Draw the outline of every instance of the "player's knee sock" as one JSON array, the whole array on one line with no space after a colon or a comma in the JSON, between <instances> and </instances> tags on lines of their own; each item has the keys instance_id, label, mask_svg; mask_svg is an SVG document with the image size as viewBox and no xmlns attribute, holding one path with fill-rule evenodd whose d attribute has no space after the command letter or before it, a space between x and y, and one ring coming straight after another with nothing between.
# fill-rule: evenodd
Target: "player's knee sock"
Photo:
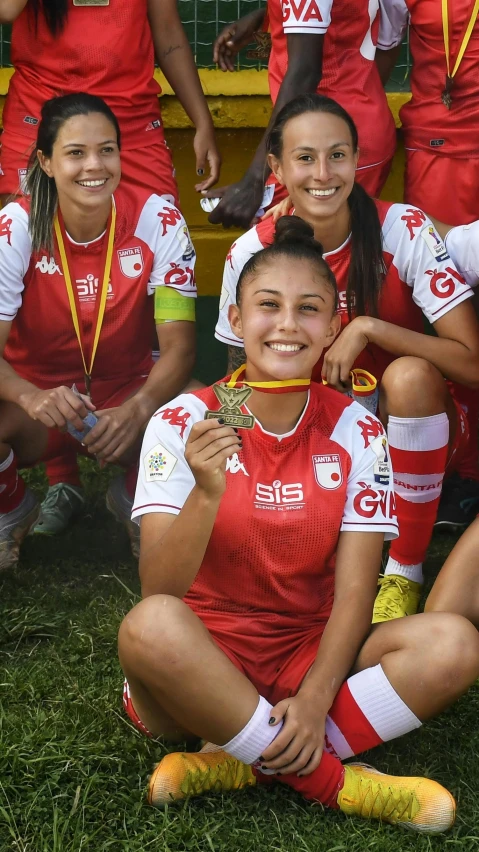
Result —
<instances>
[{"instance_id":1,"label":"player's knee sock","mask_svg":"<svg viewBox=\"0 0 479 852\"><path fill-rule=\"evenodd\" d=\"M402 418L390 416L388 424L388 434L391 460L394 473L394 482L399 533L399 537L391 543L390 558L397 570L387 572L401 574L400 566L413 566L417 569L422 566L431 537L441 493L448 448L449 426L447 414L441 414L420 418Z\"/></svg>"},{"instance_id":2,"label":"player's knee sock","mask_svg":"<svg viewBox=\"0 0 479 852\"><path fill-rule=\"evenodd\" d=\"M80 479L76 453L60 455L60 456L48 459L46 463L46 473L50 487L60 483L66 483L73 486L81 487L81 483Z\"/></svg>"},{"instance_id":3,"label":"player's knee sock","mask_svg":"<svg viewBox=\"0 0 479 852\"><path fill-rule=\"evenodd\" d=\"M127 468L125 472L125 487L128 494L132 501L134 500L137 482L138 474L138 463L134 463Z\"/></svg>"},{"instance_id":4,"label":"player's knee sock","mask_svg":"<svg viewBox=\"0 0 479 852\"><path fill-rule=\"evenodd\" d=\"M469 438L466 451L458 466L457 471L462 478L466 478L479 480L478 451L479 404L479 390L470 388L454 383L454 389L455 397L466 412L469 429Z\"/></svg>"},{"instance_id":5,"label":"player's knee sock","mask_svg":"<svg viewBox=\"0 0 479 852\"><path fill-rule=\"evenodd\" d=\"M17 508L21 502L25 493L25 485L24 481L17 471L17 460L12 450L7 457L0 465L0 514L7 514Z\"/></svg>"}]
</instances>

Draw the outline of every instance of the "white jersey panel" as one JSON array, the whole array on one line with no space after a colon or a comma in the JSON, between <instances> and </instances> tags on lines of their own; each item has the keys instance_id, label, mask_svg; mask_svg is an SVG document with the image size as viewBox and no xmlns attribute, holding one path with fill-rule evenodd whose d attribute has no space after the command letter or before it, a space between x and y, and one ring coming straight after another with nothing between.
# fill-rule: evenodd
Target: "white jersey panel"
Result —
<instances>
[{"instance_id":1,"label":"white jersey panel","mask_svg":"<svg viewBox=\"0 0 479 852\"><path fill-rule=\"evenodd\" d=\"M142 209L135 231L135 236L142 240L150 249L154 256L153 264L148 285L148 294L151 295L157 286L168 286L187 296L196 297L196 289L194 270L196 255L185 221L179 210L162 197L152 194Z\"/></svg>"},{"instance_id":2,"label":"white jersey panel","mask_svg":"<svg viewBox=\"0 0 479 852\"><path fill-rule=\"evenodd\" d=\"M380 23L377 46L380 49L385 51L397 46L402 43L407 27L409 19L409 12L405 0L380 0Z\"/></svg>"},{"instance_id":3,"label":"white jersey panel","mask_svg":"<svg viewBox=\"0 0 479 852\"><path fill-rule=\"evenodd\" d=\"M298 33L311 34L325 34L331 22L331 9L333 4L333 0L281 0L282 11L283 15L283 30L286 35Z\"/></svg>"},{"instance_id":4,"label":"white jersey panel","mask_svg":"<svg viewBox=\"0 0 479 852\"><path fill-rule=\"evenodd\" d=\"M31 257L31 240L28 231L28 214L18 203L13 202L6 205L0 212L0 320L9 322L13 320L22 303L22 295L24 288L24 277L28 269Z\"/></svg>"},{"instance_id":5,"label":"white jersey panel","mask_svg":"<svg viewBox=\"0 0 479 852\"><path fill-rule=\"evenodd\" d=\"M195 422L203 420L206 409L206 405L192 394L182 394L156 412L149 422L143 439L135 497L132 512L132 519L138 521L142 515L150 513L160 513L179 514L195 483L194 477L185 457L185 445L191 429Z\"/></svg>"},{"instance_id":6,"label":"white jersey panel","mask_svg":"<svg viewBox=\"0 0 479 852\"><path fill-rule=\"evenodd\" d=\"M451 229L446 236L445 242L446 248L452 259L465 278L470 287L476 287L479 281L479 220L470 224L462 226L458 226Z\"/></svg>"},{"instance_id":7,"label":"white jersey panel","mask_svg":"<svg viewBox=\"0 0 479 852\"><path fill-rule=\"evenodd\" d=\"M388 442L383 426L377 418L369 413L357 403L352 403L341 415L331 435L331 439L346 449L351 459L351 468L348 479L346 501L341 527L341 531L366 532L383 532L386 540L396 538L398 534L392 471L390 464Z\"/></svg>"},{"instance_id":8,"label":"white jersey panel","mask_svg":"<svg viewBox=\"0 0 479 852\"><path fill-rule=\"evenodd\" d=\"M251 256L264 248L258 236L256 228L252 228L240 237L231 247L225 262L219 306L219 315L215 331L215 337L222 342L234 346L242 347L244 342L232 332L228 318L228 312L230 304L236 304L236 290L239 277L244 266Z\"/></svg>"},{"instance_id":9,"label":"white jersey panel","mask_svg":"<svg viewBox=\"0 0 479 852\"><path fill-rule=\"evenodd\" d=\"M384 250L391 254L400 279L412 288L412 296L414 301L422 311L430 323L434 323L462 302L471 297L473 292L456 267L437 231L424 212L412 206L403 204L394 204L389 208L382 226Z\"/></svg>"}]
</instances>

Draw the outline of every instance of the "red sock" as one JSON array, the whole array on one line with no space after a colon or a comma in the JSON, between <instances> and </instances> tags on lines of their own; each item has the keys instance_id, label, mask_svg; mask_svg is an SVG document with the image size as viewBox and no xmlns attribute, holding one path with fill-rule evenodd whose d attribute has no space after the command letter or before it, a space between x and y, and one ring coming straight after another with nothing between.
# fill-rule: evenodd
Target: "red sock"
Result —
<instances>
[{"instance_id":1,"label":"red sock","mask_svg":"<svg viewBox=\"0 0 479 852\"><path fill-rule=\"evenodd\" d=\"M134 499L138 475L138 463L130 465L125 472L125 484L128 495L130 496L132 500Z\"/></svg>"},{"instance_id":2,"label":"red sock","mask_svg":"<svg viewBox=\"0 0 479 852\"><path fill-rule=\"evenodd\" d=\"M12 450L8 456L0 465L0 514L7 514L17 508L23 499L25 492L25 484L21 476L19 476L17 469L17 461Z\"/></svg>"},{"instance_id":3,"label":"red sock","mask_svg":"<svg viewBox=\"0 0 479 852\"><path fill-rule=\"evenodd\" d=\"M404 565L418 565L424 561L431 537L439 502L447 457L449 429L448 416L444 413L428 417L418 418L401 418L390 416L388 426L388 433L390 452L394 476L397 515L400 536L391 543L390 558Z\"/></svg>"},{"instance_id":4,"label":"red sock","mask_svg":"<svg viewBox=\"0 0 479 852\"><path fill-rule=\"evenodd\" d=\"M300 793L308 800L319 802L325 806L338 809L337 800L338 794L343 784L344 768L339 759L326 751L323 751L320 763L316 770L308 776L299 777L295 774L281 775L267 775L252 767L258 783L268 786L277 781L286 784Z\"/></svg>"},{"instance_id":5,"label":"red sock","mask_svg":"<svg viewBox=\"0 0 479 852\"><path fill-rule=\"evenodd\" d=\"M454 383L454 396L466 412L469 429L469 438L466 451L463 456L458 466L457 471L461 477L470 479L479 480L478 451L479 404L479 391Z\"/></svg>"}]
</instances>

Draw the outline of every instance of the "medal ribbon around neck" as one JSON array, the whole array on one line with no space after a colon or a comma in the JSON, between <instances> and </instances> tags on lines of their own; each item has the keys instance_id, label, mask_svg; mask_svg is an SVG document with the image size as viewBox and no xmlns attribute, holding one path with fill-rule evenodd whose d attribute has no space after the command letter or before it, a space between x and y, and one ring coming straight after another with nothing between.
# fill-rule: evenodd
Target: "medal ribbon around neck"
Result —
<instances>
[{"instance_id":1,"label":"medal ribbon around neck","mask_svg":"<svg viewBox=\"0 0 479 852\"><path fill-rule=\"evenodd\" d=\"M86 362L84 334L80 318L80 313L77 290L73 287L70 271L73 267L69 242L60 210L54 218L54 229L57 241L73 324L78 341L84 369L84 376L86 392L90 396L91 377L105 312L112 260L115 233L116 213L114 202L112 200L112 206L107 225L107 236L104 242L101 266L104 270L101 286L97 291L95 298L95 309L92 327L93 335L93 341L90 348L90 362L88 367Z\"/></svg>"},{"instance_id":2,"label":"medal ribbon around neck","mask_svg":"<svg viewBox=\"0 0 479 852\"><path fill-rule=\"evenodd\" d=\"M452 101L450 93L452 89L454 78L459 68L472 34L479 10L479 0L472 0L470 17L466 21L457 43L458 47L458 51L451 71L452 58L450 54L449 23L449 10L448 6L449 0L441 0L442 8L442 21L447 73L446 78L446 85L442 95L442 100L449 109Z\"/></svg>"},{"instance_id":3,"label":"medal ribbon around neck","mask_svg":"<svg viewBox=\"0 0 479 852\"><path fill-rule=\"evenodd\" d=\"M295 379L265 382L250 382L240 378L246 372L246 365L244 364L233 373L227 383L227 387L236 387L237 384L244 385L264 393L280 393L303 392L309 389L311 383L311 379Z\"/></svg>"}]
</instances>

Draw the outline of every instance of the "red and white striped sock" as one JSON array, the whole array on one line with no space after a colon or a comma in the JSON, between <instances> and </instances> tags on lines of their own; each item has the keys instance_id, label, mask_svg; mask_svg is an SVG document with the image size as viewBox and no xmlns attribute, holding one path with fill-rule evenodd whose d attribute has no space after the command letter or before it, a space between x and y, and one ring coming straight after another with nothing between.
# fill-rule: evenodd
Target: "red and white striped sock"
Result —
<instances>
[{"instance_id":1,"label":"red and white striped sock","mask_svg":"<svg viewBox=\"0 0 479 852\"><path fill-rule=\"evenodd\" d=\"M432 534L440 497L448 451L449 423L446 413L420 418L401 418L390 416L388 424L388 434L390 453L394 477L399 537L391 543L390 558L398 569L393 572L402 575L401 565L420 567L425 558ZM404 576L409 576L405 570Z\"/></svg>"},{"instance_id":2,"label":"red and white striped sock","mask_svg":"<svg viewBox=\"0 0 479 852\"><path fill-rule=\"evenodd\" d=\"M16 458L12 450L4 461L0 465L0 514L8 514L18 507L24 497L25 491L25 484L21 476L18 475Z\"/></svg>"}]
</instances>

